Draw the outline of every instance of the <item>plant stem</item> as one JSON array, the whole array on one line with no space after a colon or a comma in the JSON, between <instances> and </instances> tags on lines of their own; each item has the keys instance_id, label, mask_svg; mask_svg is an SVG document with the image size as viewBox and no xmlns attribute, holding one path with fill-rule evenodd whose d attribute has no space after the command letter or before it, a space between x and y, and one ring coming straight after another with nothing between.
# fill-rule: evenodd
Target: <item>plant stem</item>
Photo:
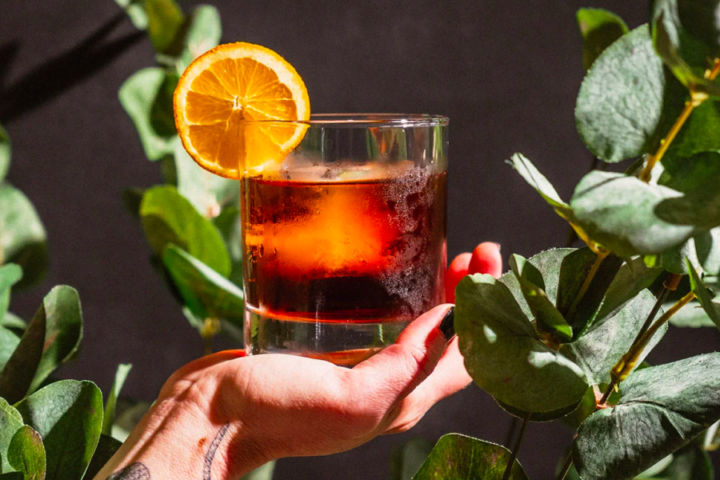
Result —
<instances>
[{"instance_id":1,"label":"plant stem","mask_svg":"<svg viewBox=\"0 0 720 480\"><path fill-rule=\"evenodd\" d=\"M557 480L564 480L567 475L573 464L572 455L572 450L568 455L566 460L557 478Z\"/></svg>"},{"instance_id":2,"label":"plant stem","mask_svg":"<svg viewBox=\"0 0 720 480\"><path fill-rule=\"evenodd\" d=\"M202 338L203 342L203 355L208 355L212 353L212 339L220 330L220 323L218 319L213 317L209 317L204 319L200 334Z\"/></svg>"},{"instance_id":3,"label":"plant stem","mask_svg":"<svg viewBox=\"0 0 720 480\"><path fill-rule=\"evenodd\" d=\"M578 238L577 232L569 225L566 243L566 247L569 248L573 245ZM590 167L589 172L591 172L597 169L600 162L599 158L597 156L593 156L593 159ZM604 166L606 164L603 162Z\"/></svg>"},{"instance_id":4,"label":"plant stem","mask_svg":"<svg viewBox=\"0 0 720 480\"><path fill-rule=\"evenodd\" d=\"M580 302L589 288L603 261L609 254L609 252L601 251L597 255L593 264L579 291L567 312L566 318L571 319L573 318L575 314Z\"/></svg>"},{"instance_id":5,"label":"plant stem","mask_svg":"<svg viewBox=\"0 0 720 480\"><path fill-rule=\"evenodd\" d=\"M651 177L651 172L654 167L662 158L667 151L670 145L696 106L700 105L708 98L707 95L697 95L690 91L690 98L686 102L683 110L660 145L656 153L648 157L646 164L638 177L643 181L648 183ZM720 72L720 59L716 58L714 61L714 67L710 70L706 71L705 76L708 80L714 80Z\"/></svg>"},{"instance_id":6,"label":"plant stem","mask_svg":"<svg viewBox=\"0 0 720 480\"><path fill-rule=\"evenodd\" d=\"M520 431L519 435L511 453L511 455L508 461L502 480L508 480L510 477L521 446L524 439L524 436L531 416L531 412L528 412L524 418Z\"/></svg>"}]
</instances>

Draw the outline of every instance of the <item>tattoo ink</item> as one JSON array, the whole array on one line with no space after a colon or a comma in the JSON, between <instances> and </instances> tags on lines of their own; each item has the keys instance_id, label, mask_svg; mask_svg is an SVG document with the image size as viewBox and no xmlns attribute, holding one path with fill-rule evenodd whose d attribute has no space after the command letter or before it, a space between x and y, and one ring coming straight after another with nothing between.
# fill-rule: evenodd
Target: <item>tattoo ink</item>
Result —
<instances>
[{"instance_id":1,"label":"tattoo ink","mask_svg":"<svg viewBox=\"0 0 720 480\"><path fill-rule=\"evenodd\" d=\"M203 471L203 480L211 480L212 465L214 460L215 455L217 450L228 430L230 425L227 423L222 426L209 446L205 456Z\"/></svg>"},{"instance_id":2,"label":"tattoo ink","mask_svg":"<svg viewBox=\"0 0 720 480\"><path fill-rule=\"evenodd\" d=\"M129 465L120 471L112 474L106 480L151 480L151 475L149 469L142 463L136 462Z\"/></svg>"}]
</instances>

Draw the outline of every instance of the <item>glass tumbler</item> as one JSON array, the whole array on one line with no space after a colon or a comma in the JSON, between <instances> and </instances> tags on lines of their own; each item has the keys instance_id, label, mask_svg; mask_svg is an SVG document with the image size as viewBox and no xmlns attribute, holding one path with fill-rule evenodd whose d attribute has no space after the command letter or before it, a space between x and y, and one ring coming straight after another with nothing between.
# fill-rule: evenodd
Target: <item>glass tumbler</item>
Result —
<instances>
[{"instance_id":1,"label":"glass tumbler","mask_svg":"<svg viewBox=\"0 0 720 480\"><path fill-rule=\"evenodd\" d=\"M242 243L244 261L245 319L245 347L248 354L285 353L325 359L340 365L354 365L395 341L404 327L422 313L444 301L444 277L446 266L446 226L448 118L439 116L395 114L328 114L312 116L309 121L274 121L248 122L266 132L305 132L299 145L279 158L246 170L241 179Z\"/></svg>"}]
</instances>

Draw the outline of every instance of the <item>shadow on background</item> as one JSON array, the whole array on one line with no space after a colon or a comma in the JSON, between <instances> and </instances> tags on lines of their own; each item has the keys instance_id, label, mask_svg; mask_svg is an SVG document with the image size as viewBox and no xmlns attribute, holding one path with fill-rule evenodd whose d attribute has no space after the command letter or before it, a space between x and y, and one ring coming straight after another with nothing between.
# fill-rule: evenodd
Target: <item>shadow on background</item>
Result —
<instances>
[{"instance_id":1,"label":"shadow on background","mask_svg":"<svg viewBox=\"0 0 720 480\"><path fill-rule=\"evenodd\" d=\"M12 41L0 46L0 121L8 123L54 99L73 86L87 79L108 65L126 50L145 37L145 33L140 31L125 35L109 42L107 38L126 17L125 12L120 12L74 47L50 59L37 67L8 87L4 86L7 73L19 50L21 44L17 41Z\"/></svg>"}]
</instances>

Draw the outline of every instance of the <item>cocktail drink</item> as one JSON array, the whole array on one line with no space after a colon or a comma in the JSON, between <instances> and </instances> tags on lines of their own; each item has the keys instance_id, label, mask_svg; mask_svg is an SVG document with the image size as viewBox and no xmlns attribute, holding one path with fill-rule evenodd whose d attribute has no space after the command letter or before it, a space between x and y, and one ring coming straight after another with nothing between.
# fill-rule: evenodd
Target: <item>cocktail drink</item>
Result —
<instances>
[{"instance_id":1,"label":"cocktail drink","mask_svg":"<svg viewBox=\"0 0 720 480\"><path fill-rule=\"evenodd\" d=\"M245 305L245 347L248 353L279 352L322 358L344 365L353 365L394 341L407 323L444 300L444 275L446 262L447 118L427 115L310 115L309 95L297 71L276 53L255 44L237 43L218 46L192 61L181 77L173 97L176 126L184 147L197 164L211 172L240 181Z\"/></svg>"},{"instance_id":2,"label":"cocktail drink","mask_svg":"<svg viewBox=\"0 0 720 480\"><path fill-rule=\"evenodd\" d=\"M303 124L307 129L302 142L276 167L241 179L246 308L246 347L251 353L282 352L325 358L340 364L353 364L394 340L404 326L419 315L443 301L446 257L445 237L446 189L446 118L423 116L394 116L386 115L342 116L318 116Z\"/></svg>"}]
</instances>

